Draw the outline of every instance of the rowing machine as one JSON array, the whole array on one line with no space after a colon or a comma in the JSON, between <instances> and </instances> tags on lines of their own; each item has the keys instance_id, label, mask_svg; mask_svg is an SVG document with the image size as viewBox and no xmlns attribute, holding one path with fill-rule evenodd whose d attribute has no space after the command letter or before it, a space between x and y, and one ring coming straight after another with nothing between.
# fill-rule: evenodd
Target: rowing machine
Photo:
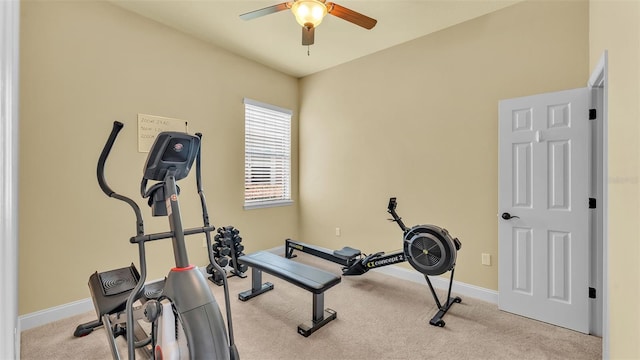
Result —
<instances>
[{"instance_id":1,"label":"rowing machine","mask_svg":"<svg viewBox=\"0 0 640 360\"><path fill-rule=\"evenodd\" d=\"M293 252L297 250L342 265L342 276L354 276L361 275L372 269L396 264L408 261L414 269L423 274L431 291L439 311L430 321L431 325L442 327L446 324L442 319L453 303L461 303L461 297L451 297L451 290L453 281L457 251L461 248L461 242L456 238L452 238L447 230L434 225L418 225L408 228L402 221L395 210L397 206L396 198L392 196L389 200L387 211L392 217L391 221L396 222L403 232L403 250L387 254L380 252L368 255L364 254L358 249L346 246L339 250L331 250L290 239L285 239L285 256L290 259L296 256ZM451 271L446 302L441 303L428 276L435 276L443 274L447 271Z\"/></svg>"}]
</instances>

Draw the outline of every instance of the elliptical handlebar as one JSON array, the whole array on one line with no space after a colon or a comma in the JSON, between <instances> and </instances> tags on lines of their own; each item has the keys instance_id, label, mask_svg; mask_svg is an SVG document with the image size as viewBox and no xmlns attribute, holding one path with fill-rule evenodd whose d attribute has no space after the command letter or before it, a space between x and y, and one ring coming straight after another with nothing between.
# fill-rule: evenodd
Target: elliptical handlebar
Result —
<instances>
[{"instance_id":1,"label":"elliptical handlebar","mask_svg":"<svg viewBox=\"0 0 640 360\"><path fill-rule=\"evenodd\" d=\"M201 165L200 167L201 161L201 148L199 148L197 156L195 162L196 160L196 184L198 193L202 192L201 170ZM197 136L201 141L203 134L199 132L194 134ZM209 224L204 224L207 225Z\"/></svg>"},{"instance_id":2,"label":"elliptical handlebar","mask_svg":"<svg viewBox=\"0 0 640 360\"><path fill-rule=\"evenodd\" d=\"M97 169L97 177L100 187L105 194L110 197L115 193L109 186L106 181L104 173L104 169L106 161L109 155L115 141L120 131L124 126L124 124L118 121L114 121L112 130L99 158Z\"/></svg>"},{"instance_id":3,"label":"elliptical handlebar","mask_svg":"<svg viewBox=\"0 0 640 360\"><path fill-rule=\"evenodd\" d=\"M105 194L109 197L117 199L127 203L132 207L136 217L136 233L140 235L144 234L144 231L142 215L139 207L135 201L128 197L119 194L112 190L106 181L104 172L105 164L117 137L120 131L124 126L124 124L118 121L114 121L113 124L112 130L105 144L98 161L97 168L97 179L100 187Z\"/></svg>"},{"instance_id":4,"label":"elliptical handlebar","mask_svg":"<svg viewBox=\"0 0 640 360\"><path fill-rule=\"evenodd\" d=\"M226 313L229 348L231 360L236 360L240 358L235 343L233 330L232 317L230 307L230 299L228 289L228 285L226 276L222 277L224 289L224 294ZM206 201L202 185L202 178L201 161L202 147L200 147L195 160L196 164L196 183L197 191L201 201L202 214L204 227L213 230L216 228L210 224ZM220 273L224 273L225 272L215 259L212 246L210 231L206 231L205 233L208 257L211 265ZM194 134L202 140L203 134L199 132Z\"/></svg>"}]
</instances>

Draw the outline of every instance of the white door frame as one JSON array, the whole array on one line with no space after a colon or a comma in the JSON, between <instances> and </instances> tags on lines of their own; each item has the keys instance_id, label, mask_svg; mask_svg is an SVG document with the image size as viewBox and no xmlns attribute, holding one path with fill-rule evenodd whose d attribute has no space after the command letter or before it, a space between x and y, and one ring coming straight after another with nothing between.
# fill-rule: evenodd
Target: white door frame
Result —
<instances>
[{"instance_id":1,"label":"white door frame","mask_svg":"<svg viewBox=\"0 0 640 360\"><path fill-rule=\"evenodd\" d=\"M590 241L590 265L589 286L596 288L596 298L591 301L589 311L590 321L589 332L602 337L602 355L604 359L608 359L610 350L609 325L609 310L608 231L608 74L607 53L605 50L591 75L588 82L589 94L589 108L595 110L596 116L591 124L592 133L590 141L590 182L589 197L596 199L596 207L590 213L591 236Z\"/></svg>"},{"instance_id":2,"label":"white door frame","mask_svg":"<svg viewBox=\"0 0 640 360\"><path fill-rule=\"evenodd\" d=\"M590 77L587 86L592 89L592 108L596 108L597 116L593 138L595 148L593 154L592 165L594 170L592 179L594 195L596 199L596 223L592 238L594 245L592 249L597 255L596 261L597 273L602 277L591 279L597 284L601 285L601 294L596 294L601 300L597 306L601 305L602 317L602 324L592 324L596 327L600 326L602 334L602 359L609 359L610 347L609 328L609 287L608 282L609 266L608 258L609 254L608 247L608 208L609 204L608 199L608 54L605 49ZM598 309L593 309L591 313L592 318L597 315Z\"/></svg>"},{"instance_id":3,"label":"white door frame","mask_svg":"<svg viewBox=\"0 0 640 360\"><path fill-rule=\"evenodd\" d=\"M18 98L19 32L20 4L18 0L0 1L0 140L0 257L0 293L4 294L0 298L0 358L7 359L20 359L20 333L17 319L18 311L18 166L18 114L19 102Z\"/></svg>"}]
</instances>

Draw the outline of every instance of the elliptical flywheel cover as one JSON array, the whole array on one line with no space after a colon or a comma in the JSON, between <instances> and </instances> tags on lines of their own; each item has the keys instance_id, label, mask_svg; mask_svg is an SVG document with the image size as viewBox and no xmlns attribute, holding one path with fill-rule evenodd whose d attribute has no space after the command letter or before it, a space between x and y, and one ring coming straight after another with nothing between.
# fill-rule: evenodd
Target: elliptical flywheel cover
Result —
<instances>
[{"instance_id":1,"label":"elliptical flywheel cover","mask_svg":"<svg viewBox=\"0 0 640 360\"><path fill-rule=\"evenodd\" d=\"M426 275L440 275L450 270L455 266L457 250L454 240L452 239L447 230L434 225L418 225L411 228L404 236L404 253L407 260L417 271Z\"/></svg>"}]
</instances>

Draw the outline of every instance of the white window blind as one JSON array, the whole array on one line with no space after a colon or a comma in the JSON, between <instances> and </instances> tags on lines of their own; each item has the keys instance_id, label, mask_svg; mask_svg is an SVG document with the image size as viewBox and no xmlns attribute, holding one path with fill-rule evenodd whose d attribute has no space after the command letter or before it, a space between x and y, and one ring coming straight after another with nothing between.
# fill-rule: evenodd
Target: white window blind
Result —
<instances>
[{"instance_id":1,"label":"white window blind","mask_svg":"<svg viewBox=\"0 0 640 360\"><path fill-rule=\"evenodd\" d=\"M245 196L244 209L263 207L286 205L291 203L291 121L292 111L244 98L245 110Z\"/></svg>"}]
</instances>

